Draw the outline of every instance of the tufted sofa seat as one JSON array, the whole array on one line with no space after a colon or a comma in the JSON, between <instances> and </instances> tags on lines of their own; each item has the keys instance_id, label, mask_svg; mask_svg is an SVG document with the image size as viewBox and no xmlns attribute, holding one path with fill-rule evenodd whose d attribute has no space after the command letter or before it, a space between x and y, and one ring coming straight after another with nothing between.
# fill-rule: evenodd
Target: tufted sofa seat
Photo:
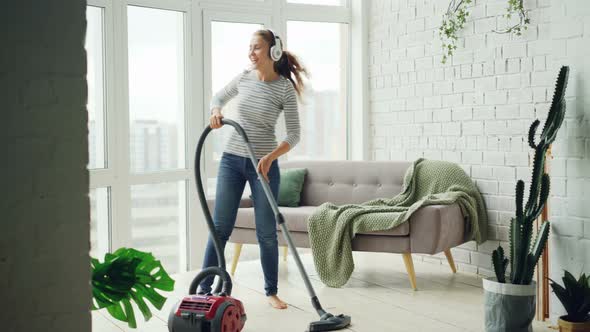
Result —
<instances>
[{"instance_id":1,"label":"tufted sofa seat","mask_svg":"<svg viewBox=\"0 0 590 332\"><path fill-rule=\"evenodd\" d=\"M312 214L315 208L325 202L331 202L338 205L354 203L361 203L377 198L392 198L401 192L404 174L412 162L398 161L287 161L280 164L281 169L296 168L306 168L308 172L304 183L299 207L279 207L283 215L296 247L306 248L310 247L307 231L307 217ZM357 234L353 240L352 247L355 251L385 252L402 254L412 288L417 289L411 253L432 254L444 252L453 272L456 270L450 249L465 242L469 229L469 221L463 216L458 204L448 206L440 205L425 206L414 213L408 222L389 230ZM235 227L229 241L235 244L235 252L230 273L235 272L242 244L257 244L255 232L254 211L250 199L243 198L239 208ZM283 237L279 234L279 245L286 246ZM209 199L208 204L213 212L214 199Z\"/></svg>"}]
</instances>

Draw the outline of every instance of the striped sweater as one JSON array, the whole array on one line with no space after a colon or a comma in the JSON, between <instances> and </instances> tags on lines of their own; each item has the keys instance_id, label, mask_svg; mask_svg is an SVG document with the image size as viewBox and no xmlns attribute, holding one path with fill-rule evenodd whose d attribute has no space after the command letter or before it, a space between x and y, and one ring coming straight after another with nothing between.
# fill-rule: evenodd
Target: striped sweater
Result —
<instances>
[{"instance_id":1,"label":"striped sweater","mask_svg":"<svg viewBox=\"0 0 590 332\"><path fill-rule=\"evenodd\" d=\"M259 80L255 71L251 70L246 70L237 76L223 89L214 96L211 101L211 110L215 107L221 108L232 98L238 96L237 107L238 119L235 119L244 129L253 147L255 154L258 159L271 152L277 147L275 128L279 114L283 110L287 134L283 140L289 144L292 149L300 140L300 125L297 105L296 92L292 83L286 78L282 76L275 80L268 82ZM241 136L234 130L225 148L225 152L245 157L249 157L245 144Z\"/></svg>"}]
</instances>

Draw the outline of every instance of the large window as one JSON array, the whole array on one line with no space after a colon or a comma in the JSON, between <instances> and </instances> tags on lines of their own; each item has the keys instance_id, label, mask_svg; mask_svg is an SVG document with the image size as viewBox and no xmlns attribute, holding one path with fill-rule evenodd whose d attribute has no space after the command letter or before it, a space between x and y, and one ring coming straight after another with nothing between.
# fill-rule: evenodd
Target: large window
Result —
<instances>
[{"instance_id":1,"label":"large window","mask_svg":"<svg viewBox=\"0 0 590 332\"><path fill-rule=\"evenodd\" d=\"M307 20L305 15L301 16L301 6L312 1L297 3L298 10L284 22L285 30L272 29L281 36L286 47L298 57L310 72L311 78L305 81L306 87L299 101L299 108L301 127L301 139L298 145L283 158L289 159L348 159L348 145L347 132L348 128L349 92L349 23L322 22L314 12L314 7L310 6L309 12L314 14L313 20ZM213 95L219 91L237 75L250 66L247 55L248 44L255 30L270 27L269 18L252 14L237 15L233 13L215 12L205 15L205 80L206 92L205 96L206 120L209 116L209 103ZM218 162L225 147L228 138L235 129L228 127L224 127L213 134L211 150L208 154L208 195L214 195ZM223 108L224 117L233 119L237 118L234 99ZM276 136L279 141L285 136L284 117L280 115L277 125ZM346 5L346 1L325 1L312 4L342 6ZM243 194L248 196L248 187Z\"/></svg>"},{"instance_id":2,"label":"large window","mask_svg":"<svg viewBox=\"0 0 590 332\"><path fill-rule=\"evenodd\" d=\"M130 247L153 253L170 274L188 269L187 222L189 209L187 188L192 178L192 172L186 161L187 142L186 135L188 105L186 95L187 84L190 73L187 58L190 32L187 28L186 14L191 5L179 2L151 1L148 7L141 6L142 0L134 1L133 5L115 5L103 0L89 0L87 11L88 28L86 42L88 65L89 154L91 218L91 256L103 259L104 253L113 251L121 247Z\"/></svg>"},{"instance_id":3,"label":"large window","mask_svg":"<svg viewBox=\"0 0 590 332\"><path fill-rule=\"evenodd\" d=\"M305 67L309 70L311 77L306 86L303 101L299 106L302 132L301 141L290 154L290 159L347 159L347 127L348 91L347 87L348 49L348 24L298 21L288 21L287 26L287 39L289 49L299 56Z\"/></svg>"},{"instance_id":4,"label":"large window","mask_svg":"<svg viewBox=\"0 0 590 332\"><path fill-rule=\"evenodd\" d=\"M181 263L185 258L186 248L182 248L186 242L182 237L186 236L186 180L189 174L174 174L173 170L186 169L185 152L185 83L186 79L185 60L185 20L183 11L128 6L127 13L128 41L129 141L129 166L132 173L156 173L148 177L132 177L134 185L130 187L131 203L131 239L126 240L135 248L152 253L161 261L168 272L173 273L185 270ZM169 182L172 177L180 177L179 181Z\"/></svg>"},{"instance_id":5,"label":"large window","mask_svg":"<svg viewBox=\"0 0 590 332\"><path fill-rule=\"evenodd\" d=\"M133 172L151 172L185 167L184 154L184 52L183 13L172 11L131 6L128 9L128 43L130 142L130 167Z\"/></svg>"},{"instance_id":6,"label":"large window","mask_svg":"<svg viewBox=\"0 0 590 332\"><path fill-rule=\"evenodd\" d=\"M126 246L153 253L171 274L200 267L207 235L207 227L202 217L195 189L193 155L200 133L208 123L210 98L250 65L248 50L253 31L263 28L271 28L281 36L286 48L299 56L312 75L300 104L302 136L298 147L282 158L291 159L347 159L349 57L349 27L352 15L348 0L222 0L216 1L194 0L88 0L86 44L87 59L90 202L91 256L102 259L105 253ZM229 136L235 129L227 127L213 133L207 141L203 157L203 173L207 180L207 195L213 195L219 160ZM234 101L226 105L223 111L227 118L237 118ZM277 122L277 141L285 137L284 120L282 115Z\"/></svg>"}]
</instances>

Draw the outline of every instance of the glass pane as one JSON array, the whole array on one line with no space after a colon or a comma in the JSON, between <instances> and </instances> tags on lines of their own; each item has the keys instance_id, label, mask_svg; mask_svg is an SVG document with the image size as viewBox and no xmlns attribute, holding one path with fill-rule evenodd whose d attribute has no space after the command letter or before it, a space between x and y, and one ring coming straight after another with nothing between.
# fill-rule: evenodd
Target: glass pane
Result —
<instances>
[{"instance_id":1,"label":"glass pane","mask_svg":"<svg viewBox=\"0 0 590 332\"><path fill-rule=\"evenodd\" d=\"M184 14L180 12L139 7L128 6L128 29L129 103L130 125L130 163L132 172L151 172L185 167L184 140Z\"/></svg>"},{"instance_id":2,"label":"glass pane","mask_svg":"<svg viewBox=\"0 0 590 332\"><path fill-rule=\"evenodd\" d=\"M215 94L222 89L236 76L251 65L248 56L249 45L252 36L255 31L264 27L260 24L225 22L212 21L211 24L211 57L212 65L211 69L212 77L212 94ZM215 132L215 139L213 139L213 154L214 160L220 160L223 151L227 140L233 131L233 128L225 126ZM224 106L223 111L224 117L232 119L238 118L235 111L236 99L233 99Z\"/></svg>"},{"instance_id":3,"label":"glass pane","mask_svg":"<svg viewBox=\"0 0 590 332\"><path fill-rule=\"evenodd\" d=\"M87 6L87 29L86 33L85 46L87 53L87 69L88 101L87 106L88 110L89 148L89 160L88 169L106 168L105 151L105 103L104 80L104 44L103 21L103 9L97 7Z\"/></svg>"},{"instance_id":4,"label":"glass pane","mask_svg":"<svg viewBox=\"0 0 590 332\"><path fill-rule=\"evenodd\" d=\"M104 258L105 253L109 252L109 238L110 210L110 197L109 188L96 188L90 190L89 194L91 210L91 219L90 223L91 233L91 246L90 255L102 261Z\"/></svg>"},{"instance_id":5,"label":"glass pane","mask_svg":"<svg viewBox=\"0 0 590 332\"><path fill-rule=\"evenodd\" d=\"M301 127L301 141L289 154L289 159L346 159L347 143L346 129L347 119L347 102L348 24L290 21L287 24L288 40L288 48L299 57L305 67L309 70L311 77L307 82L303 96L304 102L299 104Z\"/></svg>"},{"instance_id":6,"label":"glass pane","mask_svg":"<svg viewBox=\"0 0 590 332\"><path fill-rule=\"evenodd\" d=\"M288 3L301 4L325 5L334 6L342 6L346 5L346 0L287 0Z\"/></svg>"},{"instance_id":7,"label":"glass pane","mask_svg":"<svg viewBox=\"0 0 590 332\"><path fill-rule=\"evenodd\" d=\"M176 273L185 270L180 265L180 260L184 253L185 245L181 238L185 236L186 214L186 188L185 181L180 182L156 184L136 185L131 187L132 211L132 247L139 250L152 253L163 265L168 273Z\"/></svg>"}]
</instances>

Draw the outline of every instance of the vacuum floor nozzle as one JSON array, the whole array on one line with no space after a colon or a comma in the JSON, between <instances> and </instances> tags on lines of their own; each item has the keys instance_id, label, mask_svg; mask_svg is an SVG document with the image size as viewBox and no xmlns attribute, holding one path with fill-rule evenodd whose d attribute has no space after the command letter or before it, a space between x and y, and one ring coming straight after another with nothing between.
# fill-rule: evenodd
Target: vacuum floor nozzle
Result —
<instances>
[{"instance_id":1,"label":"vacuum floor nozzle","mask_svg":"<svg viewBox=\"0 0 590 332\"><path fill-rule=\"evenodd\" d=\"M329 313L321 317L320 321L315 321L310 323L308 332L326 331L330 331L342 329L350 325L351 321L351 317L342 314L335 316Z\"/></svg>"}]
</instances>

